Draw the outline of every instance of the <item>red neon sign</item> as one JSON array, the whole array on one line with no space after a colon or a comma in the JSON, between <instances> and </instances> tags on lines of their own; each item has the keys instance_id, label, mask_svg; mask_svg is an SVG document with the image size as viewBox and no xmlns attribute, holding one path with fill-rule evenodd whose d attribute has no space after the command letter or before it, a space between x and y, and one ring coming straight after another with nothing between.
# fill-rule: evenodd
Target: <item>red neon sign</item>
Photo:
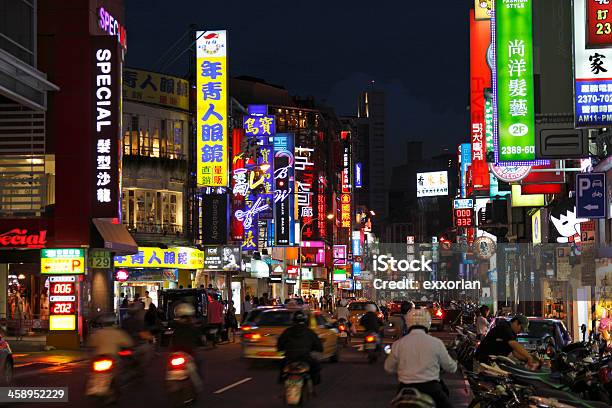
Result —
<instances>
[{"instance_id":1,"label":"red neon sign","mask_svg":"<svg viewBox=\"0 0 612 408\"><path fill-rule=\"evenodd\" d=\"M612 3L605 1L587 0L587 15L586 42L588 48L595 48L608 47L612 45Z\"/></svg>"},{"instance_id":2,"label":"red neon sign","mask_svg":"<svg viewBox=\"0 0 612 408\"><path fill-rule=\"evenodd\" d=\"M122 269L121 269L117 271L115 275L115 280L120 282L124 282L128 280L129 276L128 272L126 270Z\"/></svg>"},{"instance_id":3,"label":"red neon sign","mask_svg":"<svg viewBox=\"0 0 612 408\"><path fill-rule=\"evenodd\" d=\"M74 295L75 293L75 287L74 283L70 282L52 282L50 286L50 294L53 295Z\"/></svg>"},{"instance_id":4,"label":"red neon sign","mask_svg":"<svg viewBox=\"0 0 612 408\"><path fill-rule=\"evenodd\" d=\"M471 207L467 209L454 209L454 223L456 227L472 227L474 224L473 217L474 219L474 211Z\"/></svg>"},{"instance_id":5,"label":"red neon sign","mask_svg":"<svg viewBox=\"0 0 612 408\"><path fill-rule=\"evenodd\" d=\"M47 230L42 230L37 233L30 233L29 235L27 229L16 228L0 234L0 246L7 247L15 247L38 248L43 248L47 242L46 238Z\"/></svg>"},{"instance_id":6,"label":"red neon sign","mask_svg":"<svg viewBox=\"0 0 612 408\"><path fill-rule=\"evenodd\" d=\"M75 314L74 302L55 302L51 304L51 314L56 315L68 315Z\"/></svg>"}]
</instances>

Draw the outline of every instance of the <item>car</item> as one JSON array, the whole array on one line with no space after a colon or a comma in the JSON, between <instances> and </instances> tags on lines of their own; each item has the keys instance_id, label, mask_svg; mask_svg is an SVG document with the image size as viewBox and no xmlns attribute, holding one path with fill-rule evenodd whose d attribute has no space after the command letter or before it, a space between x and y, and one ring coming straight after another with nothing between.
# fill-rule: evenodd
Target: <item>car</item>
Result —
<instances>
[{"instance_id":1,"label":"car","mask_svg":"<svg viewBox=\"0 0 612 408\"><path fill-rule=\"evenodd\" d=\"M529 327L527 333L521 333L517 335L517 341L527 350L531 352L536 351L537 349L546 345L550 338L553 340L553 346L558 351L572 342L572 337L561 320L539 317L528 317L529 323ZM503 321L510 322L511 317L497 317L491 327Z\"/></svg>"},{"instance_id":2,"label":"car","mask_svg":"<svg viewBox=\"0 0 612 408\"><path fill-rule=\"evenodd\" d=\"M257 320L262 313L267 310L271 310L281 308L284 306L260 306L251 310L246 316L240 327L242 332L246 332L252 330L253 327L256 327Z\"/></svg>"},{"instance_id":3,"label":"car","mask_svg":"<svg viewBox=\"0 0 612 408\"><path fill-rule=\"evenodd\" d=\"M340 351L338 331L334 324L323 313L300 308L278 308L270 310L264 310L257 319L257 325L252 327L248 332L244 332L242 336L242 354L245 359L266 359L279 360L284 358L284 352L277 350L277 342L282 332L293 324L293 316L296 311L301 310L305 312L308 318L308 325L316 333L323 343L323 352L316 356L321 360L328 359L332 362L338 362Z\"/></svg>"},{"instance_id":4,"label":"car","mask_svg":"<svg viewBox=\"0 0 612 408\"><path fill-rule=\"evenodd\" d=\"M349 318L350 324L354 327L357 332L364 332L365 328L359 324L361 318L366 312L366 305L373 304L376 308L376 312L381 321L384 321L384 316L378 307L374 302L365 300L358 300L352 302L348 304Z\"/></svg>"},{"instance_id":5,"label":"car","mask_svg":"<svg viewBox=\"0 0 612 408\"><path fill-rule=\"evenodd\" d=\"M436 327L435 328L440 331L444 330L445 314L444 310L439 303L430 301L415 301L415 308L423 308L428 309L431 315L432 320L431 325L432 328Z\"/></svg>"},{"instance_id":6,"label":"car","mask_svg":"<svg viewBox=\"0 0 612 408\"><path fill-rule=\"evenodd\" d=\"M0 385L5 386L10 385L12 381L13 377L13 373L14 365L13 355L12 351L8 342L4 336L0 335Z\"/></svg>"}]
</instances>

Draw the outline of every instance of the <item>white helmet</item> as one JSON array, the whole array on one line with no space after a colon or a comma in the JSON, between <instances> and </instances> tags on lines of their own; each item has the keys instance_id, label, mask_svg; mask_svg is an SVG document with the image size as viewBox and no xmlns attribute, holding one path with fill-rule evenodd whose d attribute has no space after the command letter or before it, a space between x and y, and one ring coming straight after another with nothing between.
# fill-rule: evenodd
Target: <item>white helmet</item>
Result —
<instances>
[{"instance_id":1,"label":"white helmet","mask_svg":"<svg viewBox=\"0 0 612 408\"><path fill-rule=\"evenodd\" d=\"M183 302L174 307L174 316L177 317L181 317L194 316L195 314L195 310L194 306L188 303Z\"/></svg>"},{"instance_id":2,"label":"white helmet","mask_svg":"<svg viewBox=\"0 0 612 408\"><path fill-rule=\"evenodd\" d=\"M376 305L372 303L367 303L365 307L366 312L376 312L377 310Z\"/></svg>"},{"instance_id":3,"label":"white helmet","mask_svg":"<svg viewBox=\"0 0 612 408\"><path fill-rule=\"evenodd\" d=\"M406 317L406 323L409 329L413 326L418 326L425 327L428 331L431 326L431 315L427 309L416 308L409 311Z\"/></svg>"},{"instance_id":4,"label":"white helmet","mask_svg":"<svg viewBox=\"0 0 612 408\"><path fill-rule=\"evenodd\" d=\"M342 307L346 307L348 303L349 302L345 299L341 299L340 302L340 306Z\"/></svg>"}]
</instances>

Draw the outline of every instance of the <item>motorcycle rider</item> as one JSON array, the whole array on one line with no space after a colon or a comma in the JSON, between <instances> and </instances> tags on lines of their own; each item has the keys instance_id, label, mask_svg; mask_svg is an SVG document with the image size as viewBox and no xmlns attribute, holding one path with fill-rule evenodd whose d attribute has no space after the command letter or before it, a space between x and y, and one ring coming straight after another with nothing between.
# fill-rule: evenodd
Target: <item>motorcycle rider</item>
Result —
<instances>
[{"instance_id":1,"label":"motorcycle rider","mask_svg":"<svg viewBox=\"0 0 612 408\"><path fill-rule=\"evenodd\" d=\"M114 321L108 320L102 320L103 327L93 332L89 338L88 345L94 349L94 355L97 356L106 355L117 356L119 352L124 348L130 348L134 345L132 338L123 330L114 326Z\"/></svg>"},{"instance_id":2,"label":"motorcycle rider","mask_svg":"<svg viewBox=\"0 0 612 408\"><path fill-rule=\"evenodd\" d=\"M321 341L314 331L309 328L307 324L308 318L303 311L299 310L293 314L293 325L285 330L278 339L277 344L277 350L285 352L285 359L281 367L281 379L282 377L282 368L292 362L307 362L310 368L310 375L315 385L320 384L320 372L321 368L319 362L310 355L311 351L323 352L323 346Z\"/></svg>"},{"instance_id":3,"label":"motorcycle rider","mask_svg":"<svg viewBox=\"0 0 612 408\"><path fill-rule=\"evenodd\" d=\"M413 302L409 301L402 301L400 307L401 325L402 323L401 332L401 336L404 336L408 334L409 330L409 328L406 322L406 318L408 313L415 307Z\"/></svg>"},{"instance_id":4,"label":"motorcycle rider","mask_svg":"<svg viewBox=\"0 0 612 408\"><path fill-rule=\"evenodd\" d=\"M377 309L375 304L371 303L367 303L365 307L366 312L361 318L359 324L365 328L366 333L378 333L383 325L383 323L376 313Z\"/></svg>"},{"instance_id":5,"label":"motorcycle rider","mask_svg":"<svg viewBox=\"0 0 612 408\"><path fill-rule=\"evenodd\" d=\"M191 355L196 366L197 376L192 376L192 381L197 388L201 388L201 380L199 375L201 364L197 354L197 349L201 344L201 331L195 325L193 319L195 315L195 309L193 305L183 301L174 307L174 314L175 320L173 326L173 332L169 345L171 351L175 352L179 351Z\"/></svg>"},{"instance_id":6,"label":"motorcycle rider","mask_svg":"<svg viewBox=\"0 0 612 408\"><path fill-rule=\"evenodd\" d=\"M384 364L385 370L390 373L397 373L400 389L410 387L430 396L434 399L437 408L452 408L448 394L448 390L440 380L440 367L451 374L457 370L457 364L449 355L444 343L439 339L428 334L431 324L431 315L427 309L413 309L406 315L406 322L409 329L409 333L395 342L392 346L391 351Z\"/></svg>"},{"instance_id":7,"label":"motorcycle rider","mask_svg":"<svg viewBox=\"0 0 612 408\"><path fill-rule=\"evenodd\" d=\"M529 366L533 366L538 362L534 358L517 340L517 334L528 331L529 323L528 319L525 316L517 315L511 319L510 324L503 319L499 319L493 328L490 329L477 348L474 356L475 362L486 363L490 362L490 356L499 355L507 356L511 353L520 360L527 362ZM475 370L478 370L478 365L476 364Z\"/></svg>"}]
</instances>

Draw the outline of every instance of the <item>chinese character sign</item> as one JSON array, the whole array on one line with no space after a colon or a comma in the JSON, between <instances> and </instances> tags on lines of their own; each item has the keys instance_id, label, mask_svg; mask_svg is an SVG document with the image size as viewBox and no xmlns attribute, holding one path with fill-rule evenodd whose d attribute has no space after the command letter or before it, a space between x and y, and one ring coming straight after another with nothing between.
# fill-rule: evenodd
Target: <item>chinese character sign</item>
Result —
<instances>
[{"instance_id":1,"label":"chinese character sign","mask_svg":"<svg viewBox=\"0 0 612 408\"><path fill-rule=\"evenodd\" d=\"M185 110L189 110L189 81L179 78L147 71L123 68L123 94L125 99L140 102L150 103Z\"/></svg>"},{"instance_id":2,"label":"chinese character sign","mask_svg":"<svg viewBox=\"0 0 612 408\"><path fill-rule=\"evenodd\" d=\"M535 159L535 120L533 86L532 23L532 0L527 0L510 2L503 0L496 0L495 8L496 34L497 111L498 115L498 145L499 161L527 161Z\"/></svg>"},{"instance_id":3,"label":"chinese character sign","mask_svg":"<svg viewBox=\"0 0 612 408\"><path fill-rule=\"evenodd\" d=\"M247 137L252 137L263 138L267 136L271 136L275 134L275 116L262 115L264 116L249 115L243 118L243 127L245 131Z\"/></svg>"},{"instance_id":4,"label":"chinese character sign","mask_svg":"<svg viewBox=\"0 0 612 408\"><path fill-rule=\"evenodd\" d=\"M467 170L471 162L471 143L464 143L460 145L460 153L459 157L460 161L461 184L460 193L462 198L467 197Z\"/></svg>"},{"instance_id":5,"label":"chinese character sign","mask_svg":"<svg viewBox=\"0 0 612 408\"><path fill-rule=\"evenodd\" d=\"M351 209L352 197L350 193L342 193L340 197L341 197L340 202L340 228L346 228L351 229L351 224L352 219L351 217L352 211Z\"/></svg>"},{"instance_id":6,"label":"chinese character sign","mask_svg":"<svg viewBox=\"0 0 612 408\"><path fill-rule=\"evenodd\" d=\"M300 220L301 225L304 226L303 233L303 239L310 240L317 236L317 231L318 224L311 222L315 216L315 210L317 209L315 192L317 187L317 176L315 172L315 149L308 147L296 146L294 155L295 161L295 188L297 204L297 216Z\"/></svg>"},{"instance_id":7,"label":"chinese character sign","mask_svg":"<svg viewBox=\"0 0 612 408\"><path fill-rule=\"evenodd\" d=\"M417 197L448 195L448 174L446 170L437 172L417 173Z\"/></svg>"},{"instance_id":8,"label":"chinese character sign","mask_svg":"<svg viewBox=\"0 0 612 408\"><path fill-rule=\"evenodd\" d=\"M609 0L588 0L587 2L586 37L586 45L590 48L602 48L612 46L612 2Z\"/></svg>"},{"instance_id":9,"label":"chinese character sign","mask_svg":"<svg viewBox=\"0 0 612 408\"><path fill-rule=\"evenodd\" d=\"M585 31L591 30L585 27L585 0L574 0L574 53L575 95L575 127L598 127L612 125L612 78L612 50L608 48L586 48ZM586 4L590 4L594 0L589 0Z\"/></svg>"},{"instance_id":10,"label":"chinese character sign","mask_svg":"<svg viewBox=\"0 0 612 408\"><path fill-rule=\"evenodd\" d=\"M273 145L269 144L263 144L258 147L257 152L257 164L259 168L259 171L263 180L261 187L259 190L258 196L262 198L267 205L267 209L259 214L260 219L273 219L273 207L274 171L273 163L274 155Z\"/></svg>"},{"instance_id":11,"label":"chinese character sign","mask_svg":"<svg viewBox=\"0 0 612 408\"><path fill-rule=\"evenodd\" d=\"M91 79L93 87L92 100L93 119L92 124L92 148L93 158L91 179L93 200L92 215L97 218L119 218L119 199L120 183L119 170L121 157L119 146L121 123L121 59L116 38L112 36L92 36L93 75Z\"/></svg>"},{"instance_id":12,"label":"chinese character sign","mask_svg":"<svg viewBox=\"0 0 612 408\"><path fill-rule=\"evenodd\" d=\"M275 245L281 246L294 245L294 191L293 187L294 183L294 134L284 133L279 133L274 136L274 179L275 183L274 194L274 229Z\"/></svg>"},{"instance_id":13,"label":"chinese character sign","mask_svg":"<svg viewBox=\"0 0 612 408\"><path fill-rule=\"evenodd\" d=\"M181 247L167 248L165 249L153 247L138 247L138 253L131 255L114 257L114 267L155 268L197 269L204 268L204 252L193 248Z\"/></svg>"},{"instance_id":14,"label":"chinese character sign","mask_svg":"<svg viewBox=\"0 0 612 408\"><path fill-rule=\"evenodd\" d=\"M197 187L214 186L226 186L228 182L227 178L228 170L227 100L228 96L227 82L226 31L197 31L196 36L196 93L197 109L196 113L197 165Z\"/></svg>"}]
</instances>

